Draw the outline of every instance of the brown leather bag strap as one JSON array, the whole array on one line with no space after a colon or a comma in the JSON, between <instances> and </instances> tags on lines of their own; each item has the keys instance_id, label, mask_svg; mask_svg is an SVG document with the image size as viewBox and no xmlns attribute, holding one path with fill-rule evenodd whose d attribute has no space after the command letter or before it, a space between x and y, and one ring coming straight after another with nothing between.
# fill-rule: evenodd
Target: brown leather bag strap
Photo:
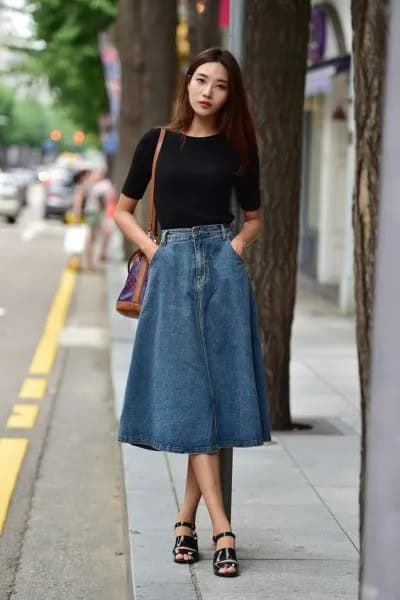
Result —
<instances>
[{"instance_id":1,"label":"brown leather bag strap","mask_svg":"<svg viewBox=\"0 0 400 600\"><path fill-rule=\"evenodd\" d=\"M159 137L155 151L153 159L152 168L152 172L150 186L150 195L148 209L147 232L148 233L152 232L155 238L157 235L157 220L154 202L155 173L156 166L159 154L166 132L165 128L161 127Z\"/></svg>"}]
</instances>

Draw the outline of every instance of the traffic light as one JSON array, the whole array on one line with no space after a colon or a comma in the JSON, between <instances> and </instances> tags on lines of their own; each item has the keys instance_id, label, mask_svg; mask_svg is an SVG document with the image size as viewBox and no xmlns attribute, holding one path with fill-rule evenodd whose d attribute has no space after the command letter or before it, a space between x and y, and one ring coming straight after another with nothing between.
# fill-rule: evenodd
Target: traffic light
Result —
<instances>
[{"instance_id":1,"label":"traffic light","mask_svg":"<svg viewBox=\"0 0 400 600\"><path fill-rule=\"evenodd\" d=\"M82 131L78 130L74 132L73 137L74 144L79 145L83 144L84 141L86 136L85 137L85 133Z\"/></svg>"},{"instance_id":2,"label":"traffic light","mask_svg":"<svg viewBox=\"0 0 400 600\"><path fill-rule=\"evenodd\" d=\"M62 138L62 133L61 131L57 129L53 129L50 133L50 139L55 142L60 141Z\"/></svg>"}]
</instances>

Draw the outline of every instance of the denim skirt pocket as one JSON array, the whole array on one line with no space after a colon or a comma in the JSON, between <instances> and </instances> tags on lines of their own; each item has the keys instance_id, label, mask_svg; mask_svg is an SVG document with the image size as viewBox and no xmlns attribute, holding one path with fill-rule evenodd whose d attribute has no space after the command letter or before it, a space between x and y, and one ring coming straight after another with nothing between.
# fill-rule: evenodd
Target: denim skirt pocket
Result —
<instances>
[{"instance_id":1,"label":"denim skirt pocket","mask_svg":"<svg viewBox=\"0 0 400 600\"><path fill-rule=\"evenodd\" d=\"M154 261L158 256L162 248L162 246L163 245L159 244L157 249L153 255L151 259L149 264L149 268L153 263Z\"/></svg>"},{"instance_id":2,"label":"denim skirt pocket","mask_svg":"<svg viewBox=\"0 0 400 600\"><path fill-rule=\"evenodd\" d=\"M225 241L230 250L233 254L235 258L237 258L245 267L245 263L243 259L233 247L231 243L231 241L229 237L225 239Z\"/></svg>"}]
</instances>

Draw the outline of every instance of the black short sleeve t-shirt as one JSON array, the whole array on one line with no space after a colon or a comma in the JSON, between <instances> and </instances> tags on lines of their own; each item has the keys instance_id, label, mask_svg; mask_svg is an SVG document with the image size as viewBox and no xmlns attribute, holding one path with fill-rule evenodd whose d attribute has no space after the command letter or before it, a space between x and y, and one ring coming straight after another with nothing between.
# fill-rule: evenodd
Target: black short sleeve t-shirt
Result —
<instances>
[{"instance_id":1,"label":"black short sleeve t-shirt","mask_svg":"<svg viewBox=\"0 0 400 600\"><path fill-rule=\"evenodd\" d=\"M229 224L234 218L231 208L232 189L237 201L244 210L257 210L261 203L259 176L259 161L257 147L253 152L251 164L246 173L239 175L235 173L239 166L239 158L223 132L203 137L188 136L177 131L167 130L156 166L154 196L156 214L162 229L220 223ZM124 195L137 200L142 199L151 177L152 163L160 131L158 127L149 130L141 137L135 149L128 174L122 189Z\"/></svg>"}]
</instances>

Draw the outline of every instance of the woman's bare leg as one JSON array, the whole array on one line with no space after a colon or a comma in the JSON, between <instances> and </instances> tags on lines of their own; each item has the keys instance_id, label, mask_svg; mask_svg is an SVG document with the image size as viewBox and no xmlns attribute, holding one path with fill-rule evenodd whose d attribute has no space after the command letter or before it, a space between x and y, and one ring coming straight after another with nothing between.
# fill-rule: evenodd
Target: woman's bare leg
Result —
<instances>
[{"instance_id":1,"label":"woman's bare leg","mask_svg":"<svg viewBox=\"0 0 400 600\"><path fill-rule=\"evenodd\" d=\"M95 271L94 253L94 249L98 234L97 228L90 228L87 239L84 254L84 268L88 271Z\"/></svg>"},{"instance_id":2,"label":"woman's bare leg","mask_svg":"<svg viewBox=\"0 0 400 600\"><path fill-rule=\"evenodd\" d=\"M104 217L101 227L100 235L101 239L100 246L101 246L100 253L100 261L107 261L107 250L112 231L112 223L110 218Z\"/></svg>"},{"instance_id":3,"label":"woman's bare leg","mask_svg":"<svg viewBox=\"0 0 400 600\"><path fill-rule=\"evenodd\" d=\"M195 522L198 505L201 497L201 492L194 473L190 459L190 455L188 455L187 471L185 493L183 503L180 508L177 518L177 521L184 521ZM186 526L178 526L175 530L175 535L192 535L192 530ZM179 559L183 558L186 560L192 558L189 554L179 553L175 556Z\"/></svg>"},{"instance_id":4,"label":"woman's bare leg","mask_svg":"<svg viewBox=\"0 0 400 600\"><path fill-rule=\"evenodd\" d=\"M212 523L214 535L223 531L231 531L231 526L224 510L220 476L220 452L208 453L193 454L189 455L189 461L191 462L197 482L206 504ZM216 549L220 549L226 547L235 547L235 539L230 536L224 536L217 541ZM235 572L236 568L232 566L219 568L220 573L226 572L230 573Z\"/></svg>"}]
</instances>

